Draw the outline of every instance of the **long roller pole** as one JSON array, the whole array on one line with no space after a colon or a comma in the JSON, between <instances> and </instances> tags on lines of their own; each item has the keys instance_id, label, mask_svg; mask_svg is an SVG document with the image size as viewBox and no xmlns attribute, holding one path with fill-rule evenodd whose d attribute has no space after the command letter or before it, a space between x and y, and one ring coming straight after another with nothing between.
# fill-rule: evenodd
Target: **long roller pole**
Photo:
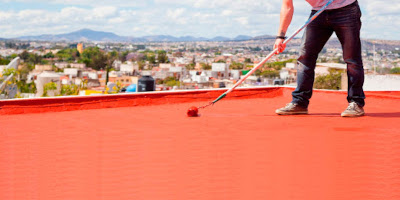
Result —
<instances>
[{"instance_id":1,"label":"long roller pole","mask_svg":"<svg viewBox=\"0 0 400 200\"><path fill-rule=\"evenodd\" d=\"M224 98L241 84L252 74L257 70L264 64L275 54L278 52L278 49L275 49L269 54L259 63L241 79L230 89L224 93L211 103L209 105L199 108L204 108L210 105L212 105ZM311 17L308 20L304 25L297 30L289 37L282 43L286 45L289 42L300 32L314 20L335 0L330 0L318 11Z\"/></svg>"}]
</instances>

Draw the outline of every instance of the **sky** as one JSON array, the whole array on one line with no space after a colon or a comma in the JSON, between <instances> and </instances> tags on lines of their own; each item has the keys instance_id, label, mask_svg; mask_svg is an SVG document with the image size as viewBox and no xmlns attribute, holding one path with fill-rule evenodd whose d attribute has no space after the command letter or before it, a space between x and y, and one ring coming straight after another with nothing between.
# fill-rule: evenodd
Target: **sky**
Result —
<instances>
[{"instance_id":1,"label":"sky","mask_svg":"<svg viewBox=\"0 0 400 200\"><path fill-rule=\"evenodd\" d=\"M112 32L122 36L132 36L137 37L151 35L161 35L207 37L211 38L216 36L235 37L239 35L257 36L262 35L276 35L278 29L281 0L141 0L15 0L0 0L0 37L5 38L46 34L58 34L70 32L85 28L101 31ZM366 39L381 39L400 40L400 0L358 0L363 14L362 19L363 24L361 36ZM288 32L293 32L306 21L311 9L310 5L304 0L294 0L295 14Z\"/></svg>"}]
</instances>

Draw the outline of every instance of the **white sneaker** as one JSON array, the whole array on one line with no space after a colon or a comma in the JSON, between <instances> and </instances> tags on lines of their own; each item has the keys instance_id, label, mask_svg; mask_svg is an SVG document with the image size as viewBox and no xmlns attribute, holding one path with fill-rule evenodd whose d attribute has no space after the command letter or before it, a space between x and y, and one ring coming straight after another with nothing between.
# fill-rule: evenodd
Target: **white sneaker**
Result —
<instances>
[{"instance_id":1,"label":"white sneaker","mask_svg":"<svg viewBox=\"0 0 400 200\"><path fill-rule=\"evenodd\" d=\"M353 102L352 101L344 112L342 112L341 116L344 117L357 117L364 116L365 114L363 107L359 106L357 103Z\"/></svg>"}]
</instances>

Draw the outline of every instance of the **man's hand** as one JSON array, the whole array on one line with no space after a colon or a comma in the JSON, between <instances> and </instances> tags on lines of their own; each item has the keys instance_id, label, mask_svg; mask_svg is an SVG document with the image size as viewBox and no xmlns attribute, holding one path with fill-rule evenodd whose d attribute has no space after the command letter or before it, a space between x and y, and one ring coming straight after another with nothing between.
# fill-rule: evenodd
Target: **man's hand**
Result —
<instances>
[{"instance_id":1,"label":"man's hand","mask_svg":"<svg viewBox=\"0 0 400 200\"><path fill-rule=\"evenodd\" d=\"M277 53L276 54L282 53L285 49L286 48L286 44L283 44L284 40L285 39L278 39L280 38L276 39L274 46L274 50L277 49L278 49Z\"/></svg>"}]
</instances>

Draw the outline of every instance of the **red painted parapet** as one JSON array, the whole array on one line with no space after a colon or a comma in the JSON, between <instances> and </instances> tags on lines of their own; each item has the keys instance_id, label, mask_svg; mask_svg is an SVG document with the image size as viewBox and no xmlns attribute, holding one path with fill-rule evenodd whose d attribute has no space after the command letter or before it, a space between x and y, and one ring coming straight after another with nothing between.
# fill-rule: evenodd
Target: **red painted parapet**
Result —
<instances>
[{"instance_id":1,"label":"red painted parapet","mask_svg":"<svg viewBox=\"0 0 400 200\"><path fill-rule=\"evenodd\" d=\"M96 109L126 107L156 105L181 103L192 102L210 102L227 90L225 89L214 89L210 90L193 90L189 91L155 92L144 93L124 94L93 96L56 97L52 98L20 99L0 101L0 115L38 113L57 112ZM233 99L260 98L270 98L280 96L285 92L288 94L294 89L287 87L256 87L252 88L239 88L229 94L226 100ZM382 98L400 99L400 91L385 91L380 92L367 92L367 96ZM345 91L316 90L316 92L325 93L335 93L346 94Z\"/></svg>"},{"instance_id":2,"label":"red painted parapet","mask_svg":"<svg viewBox=\"0 0 400 200\"><path fill-rule=\"evenodd\" d=\"M212 101L226 90L216 89L213 90L176 91L170 92L157 92L143 93L127 94L105 95L98 96L66 97L27 99L21 99L0 101L0 115L21 114L34 113L57 112L108 108L127 107L153 105L170 104L190 102L203 102ZM254 98L261 97L266 98L270 97L282 96L284 88L276 87L258 87L256 88L239 88L228 96L232 99L245 98Z\"/></svg>"}]
</instances>

